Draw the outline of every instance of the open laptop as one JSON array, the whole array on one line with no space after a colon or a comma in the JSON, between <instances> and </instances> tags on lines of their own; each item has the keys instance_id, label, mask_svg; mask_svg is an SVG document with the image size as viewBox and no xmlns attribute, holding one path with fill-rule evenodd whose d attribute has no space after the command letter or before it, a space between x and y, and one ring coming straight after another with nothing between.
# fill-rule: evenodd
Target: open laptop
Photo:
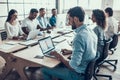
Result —
<instances>
[{"instance_id":1,"label":"open laptop","mask_svg":"<svg viewBox=\"0 0 120 80\"><path fill-rule=\"evenodd\" d=\"M51 36L50 36L43 38L39 40L38 41L39 44L42 52L44 56L45 56L56 58L54 56L50 55L50 52L55 50L55 47L52 40ZM57 51L58 51L58 50L57 49Z\"/></svg>"},{"instance_id":2,"label":"open laptop","mask_svg":"<svg viewBox=\"0 0 120 80\"><path fill-rule=\"evenodd\" d=\"M26 39L27 40L35 39L37 36L39 32L39 30L32 30L34 31L30 31Z\"/></svg>"},{"instance_id":3,"label":"open laptop","mask_svg":"<svg viewBox=\"0 0 120 80\"><path fill-rule=\"evenodd\" d=\"M20 43L20 44L28 46L31 45L37 44L38 42L38 40L34 40L40 32L38 31L40 30L32 30L34 31L30 31L25 41L21 42Z\"/></svg>"}]
</instances>

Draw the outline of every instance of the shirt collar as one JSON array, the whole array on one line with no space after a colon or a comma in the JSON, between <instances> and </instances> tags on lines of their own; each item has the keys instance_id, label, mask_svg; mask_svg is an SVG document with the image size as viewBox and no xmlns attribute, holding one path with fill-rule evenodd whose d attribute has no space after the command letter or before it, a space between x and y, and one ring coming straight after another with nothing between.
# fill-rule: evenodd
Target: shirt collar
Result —
<instances>
[{"instance_id":1,"label":"shirt collar","mask_svg":"<svg viewBox=\"0 0 120 80\"><path fill-rule=\"evenodd\" d=\"M79 27L75 29L76 34L77 33L81 30L85 28L87 26L84 24Z\"/></svg>"}]
</instances>

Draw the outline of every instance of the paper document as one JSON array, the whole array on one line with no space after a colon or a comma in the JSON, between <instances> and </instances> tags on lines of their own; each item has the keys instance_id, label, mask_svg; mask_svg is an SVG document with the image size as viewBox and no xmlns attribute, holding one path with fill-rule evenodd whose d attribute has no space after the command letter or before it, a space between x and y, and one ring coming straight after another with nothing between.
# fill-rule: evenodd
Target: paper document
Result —
<instances>
[{"instance_id":1,"label":"paper document","mask_svg":"<svg viewBox=\"0 0 120 80\"><path fill-rule=\"evenodd\" d=\"M4 44L8 44L13 45L18 44L18 42L13 41L9 41Z\"/></svg>"},{"instance_id":2,"label":"paper document","mask_svg":"<svg viewBox=\"0 0 120 80\"><path fill-rule=\"evenodd\" d=\"M53 42L58 43L65 41L67 39L64 37L59 37L54 39L53 38Z\"/></svg>"},{"instance_id":3,"label":"paper document","mask_svg":"<svg viewBox=\"0 0 120 80\"><path fill-rule=\"evenodd\" d=\"M1 46L0 44L0 49L2 49L7 50L15 47L17 45L12 45L6 44L2 44Z\"/></svg>"},{"instance_id":4,"label":"paper document","mask_svg":"<svg viewBox=\"0 0 120 80\"><path fill-rule=\"evenodd\" d=\"M39 42L36 40L27 40L29 41L21 42L20 43L20 44L28 46L29 45L31 45Z\"/></svg>"}]
</instances>

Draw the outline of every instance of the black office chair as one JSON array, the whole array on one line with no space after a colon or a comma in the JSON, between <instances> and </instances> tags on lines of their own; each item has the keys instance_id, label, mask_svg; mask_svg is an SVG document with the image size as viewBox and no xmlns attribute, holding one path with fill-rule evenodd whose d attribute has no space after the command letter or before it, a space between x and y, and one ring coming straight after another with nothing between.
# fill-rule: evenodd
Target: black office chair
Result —
<instances>
[{"instance_id":1,"label":"black office chair","mask_svg":"<svg viewBox=\"0 0 120 80\"><path fill-rule=\"evenodd\" d=\"M112 51L112 55L116 49L116 47L118 43L118 34L114 34L112 38L112 42L111 40L109 47L109 50ZM103 61L109 64L114 67L114 72L116 69L116 65L118 62L118 60L116 59L112 60L112 59L108 60ZM110 62L114 62L114 64L112 63Z\"/></svg>"},{"instance_id":2,"label":"black office chair","mask_svg":"<svg viewBox=\"0 0 120 80\"><path fill-rule=\"evenodd\" d=\"M82 75L85 77L84 80L92 80L90 79L94 78L94 74L95 70L94 72L95 68L95 66L96 60L99 58L97 57L93 59L89 62L85 71L85 74ZM63 80L61 79L56 79L55 77L55 80Z\"/></svg>"},{"instance_id":3,"label":"black office chair","mask_svg":"<svg viewBox=\"0 0 120 80\"><path fill-rule=\"evenodd\" d=\"M1 37L1 40L6 40L7 38L7 33L8 32L4 31L0 33Z\"/></svg>"},{"instance_id":4,"label":"black office chair","mask_svg":"<svg viewBox=\"0 0 120 80\"><path fill-rule=\"evenodd\" d=\"M110 44L109 49L112 53L113 54L116 49L116 47L118 43L118 38L119 34L114 34L112 38L113 39L111 43Z\"/></svg>"},{"instance_id":5,"label":"black office chair","mask_svg":"<svg viewBox=\"0 0 120 80\"><path fill-rule=\"evenodd\" d=\"M105 61L106 63L106 59L108 56L108 52L110 43L112 40L112 38L108 40L104 40L104 44L102 56L100 56L96 62L95 67L95 73L94 71L95 74L94 75L96 80L97 80L97 77L95 76L104 77L108 77L110 79L108 80L112 80L112 76L110 75L98 74L100 67Z\"/></svg>"},{"instance_id":6,"label":"black office chair","mask_svg":"<svg viewBox=\"0 0 120 80\"><path fill-rule=\"evenodd\" d=\"M94 74L95 70L94 72L95 68L95 66L96 60L99 58L97 57L95 58L89 62L85 71L85 75L84 73L85 79L83 80L91 80L92 78L93 76L94 78Z\"/></svg>"}]
</instances>

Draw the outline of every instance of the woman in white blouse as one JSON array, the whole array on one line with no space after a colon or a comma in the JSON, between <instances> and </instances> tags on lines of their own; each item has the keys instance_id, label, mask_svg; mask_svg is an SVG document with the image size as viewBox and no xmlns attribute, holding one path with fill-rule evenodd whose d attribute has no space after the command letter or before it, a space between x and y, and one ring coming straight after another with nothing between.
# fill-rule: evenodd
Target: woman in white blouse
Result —
<instances>
[{"instance_id":1,"label":"woman in white blouse","mask_svg":"<svg viewBox=\"0 0 120 80\"><path fill-rule=\"evenodd\" d=\"M15 39L16 40L21 39L25 39L26 37L26 36L23 32L19 23L17 20L17 16L18 14L16 10L12 9L11 9L8 14L7 20L6 20L5 24L5 28L7 32L7 35L8 39ZM21 35L21 36L20 37L20 35Z\"/></svg>"}]
</instances>

